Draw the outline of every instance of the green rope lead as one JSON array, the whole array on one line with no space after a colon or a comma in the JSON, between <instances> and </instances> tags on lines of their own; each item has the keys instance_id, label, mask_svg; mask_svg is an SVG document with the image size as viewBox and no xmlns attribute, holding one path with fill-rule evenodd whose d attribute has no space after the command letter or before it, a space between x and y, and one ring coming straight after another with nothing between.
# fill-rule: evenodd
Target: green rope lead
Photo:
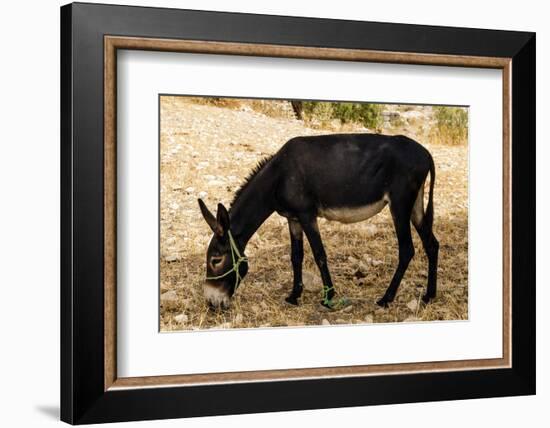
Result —
<instances>
[{"instance_id":1,"label":"green rope lead","mask_svg":"<svg viewBox=\"0 0 550 428\"><path fill-rule=\"evenodd\" d=\"M227 276L234 271L236 273L235 286L235 291L238 287L239 283L242 278L240 275L239 268L240 264L244 262L249 262L246 256L242 256L230 231L228 231L232 261L233 265L231 269L220 275L210 277L206 277L207 280L214 280L221 279Z\"/></svg>"},{"instance_id":2,"label":"green rope lead","mask_svg":"<svg viewBox=\"0 0 550 428\"><path fill-rule=\"evenodd\" d=\"M333 286L329 287L325 284L323 287L323 300L322 302L324 306L330 309L334 310L339 309L349 304L349 300L345 298L341 298L336 300L332 299L329 299L328 295L331 290L335 290Z\"/></svg>"}]
</instances>

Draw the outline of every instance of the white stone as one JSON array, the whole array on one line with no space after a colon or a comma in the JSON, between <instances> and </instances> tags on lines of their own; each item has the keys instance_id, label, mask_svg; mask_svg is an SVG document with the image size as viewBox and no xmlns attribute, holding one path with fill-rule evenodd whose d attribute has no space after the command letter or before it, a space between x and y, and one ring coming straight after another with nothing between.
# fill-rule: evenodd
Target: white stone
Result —
<instances>
[{"instance_id":1,"label":"white stone","mask_svg":"<svg viewBox=\"0 0 550 428\"><path fill-rule=\"evenodd\" d=\"M359 261L358 266L360 271L362 271L364 273L368 272L369 268L369 267L365 262L361 261Z\"/></svg>"},{"instance_id":2,"label":"white stone","mask_svg":"<svg viewBox=\"0 0 550 428\"><path fill-rule=\"evenodd\" d=\"M180 314L174 317L174 318L178 323L182 323L182 324L187 322L188 320L188 316L185 314Z\"/></svg>"},{"instance_id":3,"label":"white stone","mask_svg":"<svg viewBox=\"0 0 550 428\"><path fill-rule=\"evenodd\" d=\"M166 256L165 259L166 262L174 262L178 260L179 258L177 254L170 254Z\"/></svg>"},{"instance_id":4,"label":"white stone","mask_svg":"<svg viewBox=\"0 0 550 428\"><path fill-rule=\"evenodd\" d=\"M407 307L412 311L414 312L416 311L418 307L418 303L416 299L413 299L407 303Z\"/></svg>"},{"instance_id":5,"label":"white stone","mask_svg":"<svg viewBox=\"0 0 550 428\"><path fill-rule=\"evenodd\" d=\"M377 232L377 228L376 226L372 224L369 224L365 226L365 232L368 237L370 237L374 236Z\"/></svg>"},{"instance_id":6,"label":"white stone","mask_svg":"<svg viewBox=\"0 0 550 428\"><path fill-rule=\"evenodd\" d=\"M316 276L312 273L308 271L304 271L302 275L302 282L304 287L310 289L315 288L320 285L320 282Z\"/></svg>"},{"instance_id":7,"label":"white stone","mask_svg":"<svg viewBox=\"0 0 550 428\"><path fill-rule=\"evenodd\" d=\"M358 262L358 259L354 258L356 257L350 256L348 258L348 262L355 264Z\"/></svg>"},{"instance_id":8,"label":"white stone","mask_svg":"<svg viewBox=\"0 0 550 428\"><path fill-rule=\"evenodd\" d=\"M176 307L178 302L178 297L175 291L171 290L166 292L161 295L161 304L164 308L168 309L172 309Z\"/></svg>"}]
</instances>

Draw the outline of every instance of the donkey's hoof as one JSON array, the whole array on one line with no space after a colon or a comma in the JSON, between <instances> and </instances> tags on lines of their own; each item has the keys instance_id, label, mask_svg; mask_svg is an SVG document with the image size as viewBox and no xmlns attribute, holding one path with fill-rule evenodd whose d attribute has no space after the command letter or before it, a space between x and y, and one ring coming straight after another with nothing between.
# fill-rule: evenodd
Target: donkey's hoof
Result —
<instances>
[{"instance_id":1,"label":"donkey's hoof","mask_svg":"<svg viewBox=\"0 0 550 428\"><path fill-rule=\"evenodd\" d=\"M331 310L332 310L332 306L331 308L330 303L325 301L326 300L321 300L320 303L321 306L326 309Z\"/></svg>"},{"instance_id":2,"label":"donkey's hoof","mask_svg":"<svg viewBox=\"0 0 550 428\"><path fill-rule=\"evenodd\" d=\"M431 295L427 293L422 296L422 301L426 304L431 303L429 302L435 298L435 295Z\"/></svg>"},{"instance_id":3,"label":"donkey's hoof","mask_svg":"<svg viewBox=\"0 0 550 428\"><path fill-rule=\"evenodd\" d=\"M285 298L285 300L287 303L292 305L297 306L299 305L298 300L298 298L292 295L289 296Z\"/></svg>"},{"instance_id":4,"label":"donkey's hoof","mask_svg":"<svg viewBox=\"0 0 550 428\"><path fill-rule=\"evenodd\" d=\"M392 299L388 299L387 297L383 297L376 302L377 305L383 308L388 308L390 303L394 300Z\"/></svg>"},{"instance_id":5,"label":"donkey's hoof","mask_svg":"<svg viewBox=\"0 0 550 428\"><path fill-rule=\"evenodd\" d=\"M320 303L321 307L322 310L327 311L334 311L340 308L332 301L321 300L319 303Z\"/></svg>"}]
</instances>

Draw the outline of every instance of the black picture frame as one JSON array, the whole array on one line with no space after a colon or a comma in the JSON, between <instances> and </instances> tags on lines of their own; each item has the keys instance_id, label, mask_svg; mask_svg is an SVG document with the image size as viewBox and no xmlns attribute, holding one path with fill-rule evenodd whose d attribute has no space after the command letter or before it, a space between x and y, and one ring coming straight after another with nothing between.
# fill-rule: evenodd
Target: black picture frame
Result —
<instances>
[{"instance_id":1,"label":"black picture frame","mask_svg":"<svg viewBox=\"0 0 550 428\"><path fill-rule=\"evenodd\" d=\"M75 3L61 7L61 420L76 424L340 407L535 394L535 40L535 33L260 15ZM512 292L512 368L372 376L116 390L104 390L104 244L104 162L103 139L104 35L338 48L434 54L503 57L512 59Z\"/></svg>"}]
</instances>

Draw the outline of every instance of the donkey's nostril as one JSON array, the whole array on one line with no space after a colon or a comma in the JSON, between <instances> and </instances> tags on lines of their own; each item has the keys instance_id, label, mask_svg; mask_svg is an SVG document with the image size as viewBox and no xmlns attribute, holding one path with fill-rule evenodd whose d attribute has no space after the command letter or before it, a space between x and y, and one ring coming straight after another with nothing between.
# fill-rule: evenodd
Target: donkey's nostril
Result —
<instances>
[{"instance_id":1,"label":"donkey's nostril","mask_svg":"<svg viewBox=\"0 0 550 428\"><path fill-rule=\"evenodd\" d=\"M213 257L211 260L212 267L217 267L223 261L223 257Z\"/></svg>"},{"instance_id":2,"label":"donkey's nostril","mask_svg":"<svg viewBox=\"0 0 550 428\"><path fill-rule=\"evenodd\" d=\"M212 303L214 302L208 301L208 308L212 311L216 311L221 307L217 304Z\"/></svg>"},{"instance_id":3,"label":"donkey's nostril","mask_svg":"<svg viewBox=\"0 0 550 428\"><path fill-rule=\"evenodd\" d=\"M209 310L216 312L225 311L229 306L224 301L215 303L211 301L208 301L208 306Z\"/></svg>"}]
</instances>

